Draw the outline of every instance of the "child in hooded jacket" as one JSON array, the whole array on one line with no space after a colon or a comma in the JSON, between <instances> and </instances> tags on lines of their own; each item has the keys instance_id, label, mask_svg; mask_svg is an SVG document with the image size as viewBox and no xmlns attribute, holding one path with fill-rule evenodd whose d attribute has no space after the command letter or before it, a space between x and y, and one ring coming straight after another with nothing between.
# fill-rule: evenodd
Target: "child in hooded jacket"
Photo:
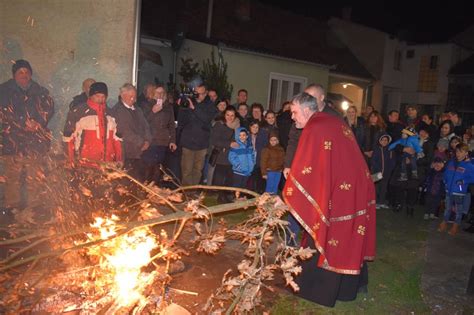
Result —
<instances>
[{"instance_id":1,"label":"child in hooded jacket","mask_svg":"<svg viewBox=\"0 0 474 315\"><path fill-rule=\"evenodd\" d=\"M371 161L370 162L371 173L382 173L382 178L375 183L376 193L376 198L377 208L388 208L386 197L388 183L390 179L393 169L395 165L395 160L394 153L388 149L388 146L391 141L391 137L387 134L384 134L379 137L378 144L374 149Z\"/></svg>"},{"instance_id":2,"label":"child in hooded jacket","mask_svg":"<svg viewBox=\"0 0 474 315\"><path fill-rule=\"evenodd\" d=\"M435 157L431 165L431 168L427 176L423 185L423 189L425 192L425 211L424 218L425 220L437 218L438 209L442 200L443 200L445 193L445 187L443 179L444 177L444 171L445 161L441 158Z\"/></svg>"},{"instance_id":3,"label":"child in hooded jacket","mask_svg":"<svg viewBox=\"0 0 474 315\"><path fill-rule=\"evenodd\" d=\"M252 145L248 139L249 134L246 128L241 127L236 129L235 136L235 141L239 144L239 148L231 148L229 152L228 158L232 166L233 176L232 182L234 187L242 188L246 187L246 183L254 168L256 163L256 155Z\"/></svg>"},{"instance_id":4,"label":"child in hooded jacket","mask_svg":"<svg viewBox=\"0 0 474 315\"><path fill-rule=\"evenodd\" d=\"M444 175L444 181L446 189L446 200L445 198L446 207L444 215L444 219L437 230L443 233L447 228L447 223L450 218L451 212L455 212L455 221L449 232L450 236L457 234L464 213L465 215L469 209L465 204L469 184L474 183L474 167L469 158L469 146L463 143L461 143L456 146L455 153L456 157L448 162Z\"/></svg>"},{"instance_id":5,"label":"child in hooded jacket","mask_svg":"<svg viewBox=\"0 0 474 315\"><path fill-rule=\"evenodd\" d=\"M265 192L272 194L278 194L278 187L284 167L285 152L282 146L279 145L278 134L272 133L269 138L269 144L262 150L260 163L262 176L266 181L266 187Z\"/></svg>"}]
</instances>

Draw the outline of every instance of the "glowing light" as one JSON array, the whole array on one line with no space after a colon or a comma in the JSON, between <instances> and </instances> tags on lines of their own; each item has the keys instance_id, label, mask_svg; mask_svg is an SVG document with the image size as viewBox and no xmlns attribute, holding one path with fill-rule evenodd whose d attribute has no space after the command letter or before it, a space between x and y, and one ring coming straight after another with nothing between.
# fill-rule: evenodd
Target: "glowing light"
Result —
<instances>
[{"instance_id":1,"label":"glowing light","mask_svg":"<svg viewBox=\"0 0 474 315\"><path fill-rule=\"evenodd\" d=\"M349 84L343 84L343 88L346 89L348 85Z\"/></svg>"},{"instance_id":2,"label":"glowing light","mask_svg":"<svg viewBox=\"0 0 474 315\"><path fill-rule=\"evenodd\" d=\"M146 287L152 283L157 274L156 272L148 273L141 272L141 268L149 264L152 259L150 254L153 249L157 248L161 249L159 257L166 255L167 251L158 241L154 234L150 232L148 228L137 229L122 235L116 236L119 226L117 224L120 218L113 216L110 218L96 218L94 223L90 225L98 230L87 234L89 241L101 239L106 239L112 236L116 237L88 249L90 255L99 258L99 268L95 276L95 287L99 290L106 290L110 293L117 304L123 307L132 305L140 301L145 301L143 294Z\"/></svg>"},{"instance_id":3,"label":"glowing light","mask_svg":"<svg viewBox=\"0 0 474 315\"><path fill-rule=\"evenodd\" d=\"M349 108L349 103L347 101L343 101L341 104L341 108L345 111Z\"/></svg>"}]
</instances>

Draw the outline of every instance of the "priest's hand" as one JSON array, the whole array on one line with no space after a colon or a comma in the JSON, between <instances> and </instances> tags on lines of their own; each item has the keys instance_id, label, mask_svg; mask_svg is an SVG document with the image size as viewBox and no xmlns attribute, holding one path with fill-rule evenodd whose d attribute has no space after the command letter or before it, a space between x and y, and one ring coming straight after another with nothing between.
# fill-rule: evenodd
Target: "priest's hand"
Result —
<instances>
[{"instance_id":1,"label":"priest's hand","mask_svg":"<svg viewBox=\"0 0 474 315\"><path fill-rule=\"evenodd\" d=\"M284 168L283 173L283 174L285 178L285 180L288 176L290 172L290 168Z\"/></svg>"}]
</instances>

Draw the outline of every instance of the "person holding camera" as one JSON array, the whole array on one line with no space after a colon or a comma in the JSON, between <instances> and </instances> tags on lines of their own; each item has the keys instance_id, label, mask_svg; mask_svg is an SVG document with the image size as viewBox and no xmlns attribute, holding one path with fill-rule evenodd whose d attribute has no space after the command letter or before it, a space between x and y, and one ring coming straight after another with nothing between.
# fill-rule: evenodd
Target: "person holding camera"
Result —
<instances>
[{"instance_id":1,"label":"person holding camera","mask_svg":"<svg viewBox=\"0 0 474 315\"><path fill-rule=\"evenodd\" d=\"M152 138L151 144L147 151L141 156L146 166L145 180L149 182L153 181L158 184L160 177L160 165L164 163L168 149L173 152L177 149L176 142L175 120L173 106L167 101L167 91L163 85L157 85L154 91L153 102L150 103L154 104L144 109L145 115L146 118L150 127Z\"/></svg>"},{"instance_id":2,"label":"person holding camera","mask_svg":"<svg viewBox=\"0 0 474 315\"><path fill-rule=\"evenodd\" d=\"M178 124L179 144L182 148L181 164L182 180L182 185L186 186L199 184L201 178L210 137L211 124L216 114L216 107L207 95L208 93L206 86L200 83L193 91L194 97L187 97L185 101L182 98L178 100L179 109Z\"/></svg>"}]
</instances>

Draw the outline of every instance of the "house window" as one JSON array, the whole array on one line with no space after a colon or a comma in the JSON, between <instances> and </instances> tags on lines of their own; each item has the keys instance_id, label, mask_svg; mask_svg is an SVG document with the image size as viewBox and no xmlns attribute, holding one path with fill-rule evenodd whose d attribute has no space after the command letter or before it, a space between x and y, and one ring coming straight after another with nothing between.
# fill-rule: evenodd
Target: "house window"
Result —
<instances>
[{"instance_id":1,"label":"house window","mask_svg":"<svg viewBox=\"0 0 474 315\"><path fill-rule=\"evenodd\" d=\"M307 84L307 79L303 77L288 75L277 73L270 73L269 91L269 95L268 99L269 109L276 111L280 110L283 103L292 99L292 97L299 93L301 93Z\"/></svg>"},{"instance_id":2,"label":"house window","mask_svg":"<svg viewBox=\"0 0 474 315\"><path fill-rule=\"evenodd\" d=\"M410 59L414 58L415 52L415 50L411 49L412 50L407 50L406 55L406 59Z\"/></svg>"},{"instance_id":3,"label":"house window","mask_svg":"<svg viewBox=\"0 0 474 315\"><path fill-rule=\"evenodd\" d=\"M402 51L398 50L395 52L394 59L394 70L401 70L401 52Z\"/></svg>"},{"instance_id":4,"label":"house window","mask_svg":"<svg viewBox=\"0 0 474 315\"><path fill-rule=\"evenodd\" d=\"M437 69L438 63L438 56L431 56L430 61L430 69Z\"/></svg>"},{"instance_id":5,"label":"house window","mask_svg":"<svg viewBox=\"0 0 474 315\"><path fill-rule=\"evenodd\" d=\"M437 92L438 76L438 68L432 68L432 57L426 56L422 56L420 60L420 64L418 82L418 92Z\"/></svg>"}]
</instances>

